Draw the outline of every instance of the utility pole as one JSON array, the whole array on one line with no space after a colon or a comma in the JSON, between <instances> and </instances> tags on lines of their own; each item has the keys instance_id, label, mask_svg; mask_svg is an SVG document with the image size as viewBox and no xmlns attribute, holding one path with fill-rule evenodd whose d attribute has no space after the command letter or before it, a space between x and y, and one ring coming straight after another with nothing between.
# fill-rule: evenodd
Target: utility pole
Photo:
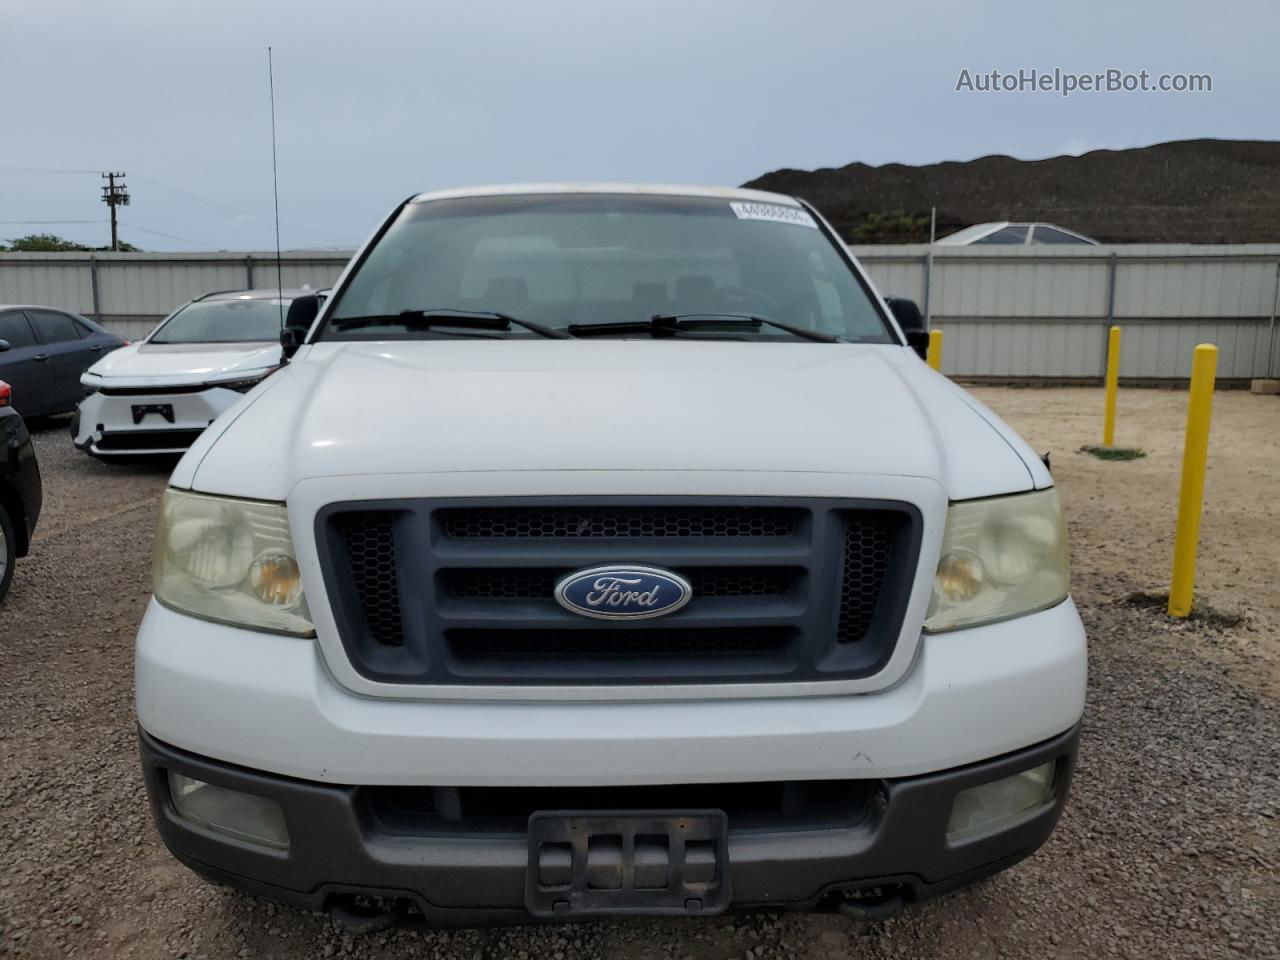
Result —
<instances>
[{"instance_id":1,"label":"utility pole","mask_svg":"<svg viewBox=\"0 0 1280 960\"><path fill-rule=\"evenodd\" d=\"M107 172L100 175L108 182L102 188L102 201L108 205L110 210L111 236L111 251L119 251L117 218L117 207L121 205L129 206L130 200L126 185L122 179L127 175L123 172Z\"/></svg>"}]
</instances>

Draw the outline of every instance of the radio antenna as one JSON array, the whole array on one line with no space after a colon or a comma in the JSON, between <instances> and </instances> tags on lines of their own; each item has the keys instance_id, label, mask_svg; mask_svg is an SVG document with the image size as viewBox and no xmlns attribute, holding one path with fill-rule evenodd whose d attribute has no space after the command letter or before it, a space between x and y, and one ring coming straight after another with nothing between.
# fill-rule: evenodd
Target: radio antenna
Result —
<instances>
[{"instance_id":1,"label":"radio antenna","mask_svg":"<svg viewBox=\"0 0 1280 960\"><path fill-rule=\"evenodd\" d=\"M276 255L276 264L280 326L283 331L285 323L283 299L282 265L280 233L278 190L276 127L272 49L269 44L268 49L268 67L271 125L272 160L274 216Z\"/></svg>"}]
</instances>

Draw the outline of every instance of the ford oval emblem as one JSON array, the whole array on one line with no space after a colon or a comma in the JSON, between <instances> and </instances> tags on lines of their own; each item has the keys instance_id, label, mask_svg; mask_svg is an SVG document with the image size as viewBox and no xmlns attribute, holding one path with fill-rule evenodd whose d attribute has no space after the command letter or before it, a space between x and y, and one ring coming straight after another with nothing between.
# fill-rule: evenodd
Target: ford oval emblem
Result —
<instances>
[{"instance_id":1,"label":"ford oval emblem","mask_svg":"<svg viewBox=\"0 0 1280 960\"><path fill-rule=\"evenodd\" d=\"M644 566L609 565L576 571L558 582L555 591L556 601L566 609L583 616L611 620L638 620L667 615L683 607L692 598L692 588L685 579L670 571Z\"/></svg>"}]
</instances>

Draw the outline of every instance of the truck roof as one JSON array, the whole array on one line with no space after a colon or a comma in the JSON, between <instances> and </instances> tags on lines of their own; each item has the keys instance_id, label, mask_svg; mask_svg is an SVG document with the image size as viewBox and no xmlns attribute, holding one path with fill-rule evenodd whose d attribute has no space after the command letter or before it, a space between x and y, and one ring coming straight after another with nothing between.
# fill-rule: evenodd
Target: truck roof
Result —
<instances>
[{"instance_id":1,"label":"truck roof","mask_svg":"<svg viewBox=\"0 0 1280 960\"><path fill-rule=\"evenodd\" d=\"M454 198L507 195L566 194L596 193L603 194L655 195L704 197L763 202L800 206L799 200L786 195L749 189L687 185L676 185L625 183L563 182L559 183L529 183L465 187L427 192L415 196L411 202L418 203Z\"/></svg>"}]
</instances>

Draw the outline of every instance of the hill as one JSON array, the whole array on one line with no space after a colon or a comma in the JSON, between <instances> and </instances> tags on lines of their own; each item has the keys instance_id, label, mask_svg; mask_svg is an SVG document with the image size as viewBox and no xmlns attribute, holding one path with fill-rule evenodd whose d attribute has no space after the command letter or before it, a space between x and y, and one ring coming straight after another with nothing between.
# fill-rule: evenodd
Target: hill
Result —
<instances>
[{"instance_id":1,"label":"hill","mask_svg":"<svg viewBox=\"0 0 1280 960\"><path fill-rule=\"evenodd\" d=\"M811 171L784 169L765 174L743 186L797 195L815 204L849 242L927 242L930 206L938 206L938 237L975 222L1008 220L1041 220L1059 224L1106 242L1146 242L1235 243L1280 242L1280 142L1201 139L1163 143L1135 149L1093 151L1085 154L1027 161L1000 155L920 166L889 164L875 167L860 163Z\"/></svg>"}]
</instances>

